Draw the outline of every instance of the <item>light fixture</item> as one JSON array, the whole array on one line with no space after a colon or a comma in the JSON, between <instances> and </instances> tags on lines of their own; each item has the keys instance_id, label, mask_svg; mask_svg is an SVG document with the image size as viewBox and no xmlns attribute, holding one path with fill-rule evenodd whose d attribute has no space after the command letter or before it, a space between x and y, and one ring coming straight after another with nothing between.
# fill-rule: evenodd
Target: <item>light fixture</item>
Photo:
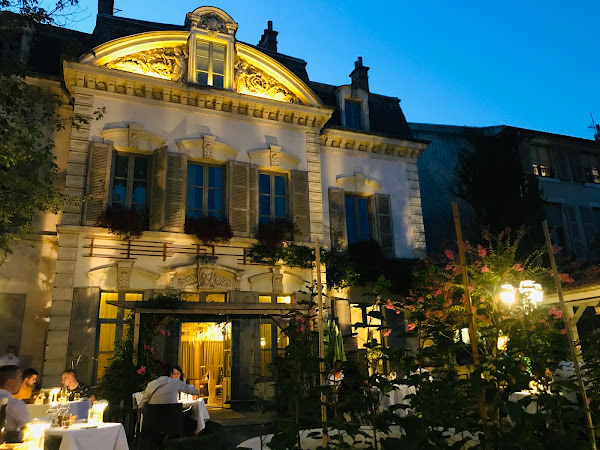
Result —
<instances>
[{"instance_id":1,"label":"light fixture","mask_svg":"<svg viewBox=\"0 0 600 450\"><path fill-rule=\"evenodd\" d=\"M506 335L500 335L499 337L498 335L497 346L498 350L502 350L502 351L506 350L507 345L508 341L508 336Z\"/></svg>"},{"instance_id":2,"label":"light fixture","mask_svg":"<svg viewBox=\"0 0 600 450\"><path fill-rule=\"evenodd\" d=\"M507 283L502 285L501 288L500 299L501 297L502 301L508 305L512 305L515 301L515 289L512 285Z\"/></svg>"}]
</instances>

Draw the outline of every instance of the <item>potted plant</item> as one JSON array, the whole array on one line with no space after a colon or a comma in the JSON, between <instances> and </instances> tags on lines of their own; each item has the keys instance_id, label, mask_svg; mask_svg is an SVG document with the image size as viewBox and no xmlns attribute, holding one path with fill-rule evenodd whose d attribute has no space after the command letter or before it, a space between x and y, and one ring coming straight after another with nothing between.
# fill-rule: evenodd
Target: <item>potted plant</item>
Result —
<instances>
[{"instance_id":1,"label":"potted plant","mask_svg":"<svg viewBox=\"0 0 600 450\"><path fill-rule=\"evenodd\" d=\"M141 210L134 208L129 208L119 205L109 205L99 216L97 222L98 226L109 228L110 233L120 236L126 240L139 238L143 232L148 229L149 217L149 212L145 209Z\"/></svg>"},{"instance_id":2,"label":"potted plant","mask_svg":"<svg viewBox=\"0 0 600 450\"><path fill-rule=\"evenodd\" d=\"M226 219L219 219L213 216L209 216L205 217L186 217L185 222L185 233L195 235L204 245L227 244L233 236L233 232L229 223Z\"/></svg>"}]
</instances>

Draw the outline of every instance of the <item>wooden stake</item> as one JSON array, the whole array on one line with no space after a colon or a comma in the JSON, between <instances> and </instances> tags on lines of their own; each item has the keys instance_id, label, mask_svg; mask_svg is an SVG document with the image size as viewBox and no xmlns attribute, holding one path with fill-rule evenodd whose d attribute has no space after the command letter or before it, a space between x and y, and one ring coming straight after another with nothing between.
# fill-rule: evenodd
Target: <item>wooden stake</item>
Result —
<instances>
[{"instance_id":1,"label":"wooden stake","mask_svg":"<svg viewBox=\"0 0 600 450\"><path fill-rule=\"evenodd\" d=\"M549 234L547 221L545 219L542 224L552 271L563 319L566 327L570 350L578 381L583 404L586 415L588 427L588 431L591 447L593 450L597 449L593 422L588 402L587 394L584 381L581 372L581 368L580 364L582 360L581 354L577 350L574 337L571 310L567 310L565 304L561 285L554 256L552 243Z\"/></svg>"},{"instance_id":2,"label":"wooden stake","mask_svg":"<svg viewBox=\"0 0 600 450\"><path fill-rule=\"evenodd\" d=\"M324 342L323 319L323 308L322 289L321 274L320 253L319 238L315 238L315 256L316 276L317 288L318 322L319 348L319 357L320 361L319 365L321 394L320 394L322 422L323 442L323 446L327 447L328 438L327 423L326 397L324 391L324 387L326 384L325 370L324 353Z\"/></svg>"},{"instance_id":3,"label":"wooden stake","mask_svg":"<svg viewBox=\"0 0 600 450\"><path fill-rule=\"evenodd\" d=\"M473 357L474 365L476 368L480 365L477 341L477 334L473 314L470 294L468 274L466 265L466 261L457 203L453 201L452 206L456 232L460 266L461 266L465 300L465 306L467 313L469 329L469 333ZM487 428L487 410L485 404L484 392L480 392L479 399L479 405L480 413L483 423Z\"/></svg>"}]
</instances>

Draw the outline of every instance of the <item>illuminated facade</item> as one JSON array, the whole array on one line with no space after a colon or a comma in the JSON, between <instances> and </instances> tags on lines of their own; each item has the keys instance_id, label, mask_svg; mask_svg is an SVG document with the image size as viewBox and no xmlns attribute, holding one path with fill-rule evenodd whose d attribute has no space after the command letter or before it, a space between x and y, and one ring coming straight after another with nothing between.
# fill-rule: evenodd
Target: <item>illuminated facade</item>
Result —
<instances>
[{"instance_id":1,"label":"illuminated facade","mask_svg":"<svg viewBox=\"0 0 600 450\"><path fill-rule=\"evenodd\" d=\"M106 116L72 132L69 144L59 149L65 173L65 192L77 196L87 196L84 205L65 208L57 225L55 272L50 275L51 303L43 367L44 386L56 385L64 366L76 365L86 382L95 383L109 362L114 344L122 332L127 302L142 301L160 292L177 291L184 293L198 315L197 325L171 323L171 339L162 339L162 358L175 362L190 359L188 346L216 333L215 323L226 331L220 348L224 355L221 369L208 378L221 380L224 400L250 400L249 380L288 342L278 331L277 319L315 276L309 269L253 264L246 256L259 224L286 218L297 226L294 243L311 246L317 238L327 246L343 248L362 240L376 240L388 258L416 258L425 251L416 160L428 144L413 138L396 99L369 93L367 69L358 58L348 85L332 86L309 81L303 61L278 53L270 24L257 47L235 40L238 24L222 10L205 6L187 14L184 26L177 29L100 14L94 37L105 41L77 61L64 62L62 76L76 113L87 114L106 107ZM139 239L122 240L97 225L100 213L114 205L148 211L149 226ZM209 216L229 220L234 236L227 245L206 246L185 231L186 218ZM333 309L351 348L362 344L351 337L351 323L364 309L350 307L356 300L347 292L331 292ZM200 369L197 379L202 380L211 369Z\"/></svg>"}]
</instances>

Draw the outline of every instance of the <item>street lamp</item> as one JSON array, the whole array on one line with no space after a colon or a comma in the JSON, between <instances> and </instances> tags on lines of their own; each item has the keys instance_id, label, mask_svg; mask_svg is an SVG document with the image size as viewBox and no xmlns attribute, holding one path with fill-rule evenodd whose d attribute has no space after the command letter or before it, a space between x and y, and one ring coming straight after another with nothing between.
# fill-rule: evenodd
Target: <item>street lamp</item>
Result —
<instances>
[{"instance_id":1,"label":"street lamp","mask_svg":"<svg viewBox=\"0 0 600 450\"><path fill-rule=\"evenodd\" d=\"M501 286L500 298L510 307L513 313L518 314L522 313L527 314L533 311L536 307L543 299L543 290L541 284L531 280L524 280L520 282L518 289L508 283ZM522 301L518 304L515 304L517 291L519 292Z\"/></svg>"}]
</instances>

